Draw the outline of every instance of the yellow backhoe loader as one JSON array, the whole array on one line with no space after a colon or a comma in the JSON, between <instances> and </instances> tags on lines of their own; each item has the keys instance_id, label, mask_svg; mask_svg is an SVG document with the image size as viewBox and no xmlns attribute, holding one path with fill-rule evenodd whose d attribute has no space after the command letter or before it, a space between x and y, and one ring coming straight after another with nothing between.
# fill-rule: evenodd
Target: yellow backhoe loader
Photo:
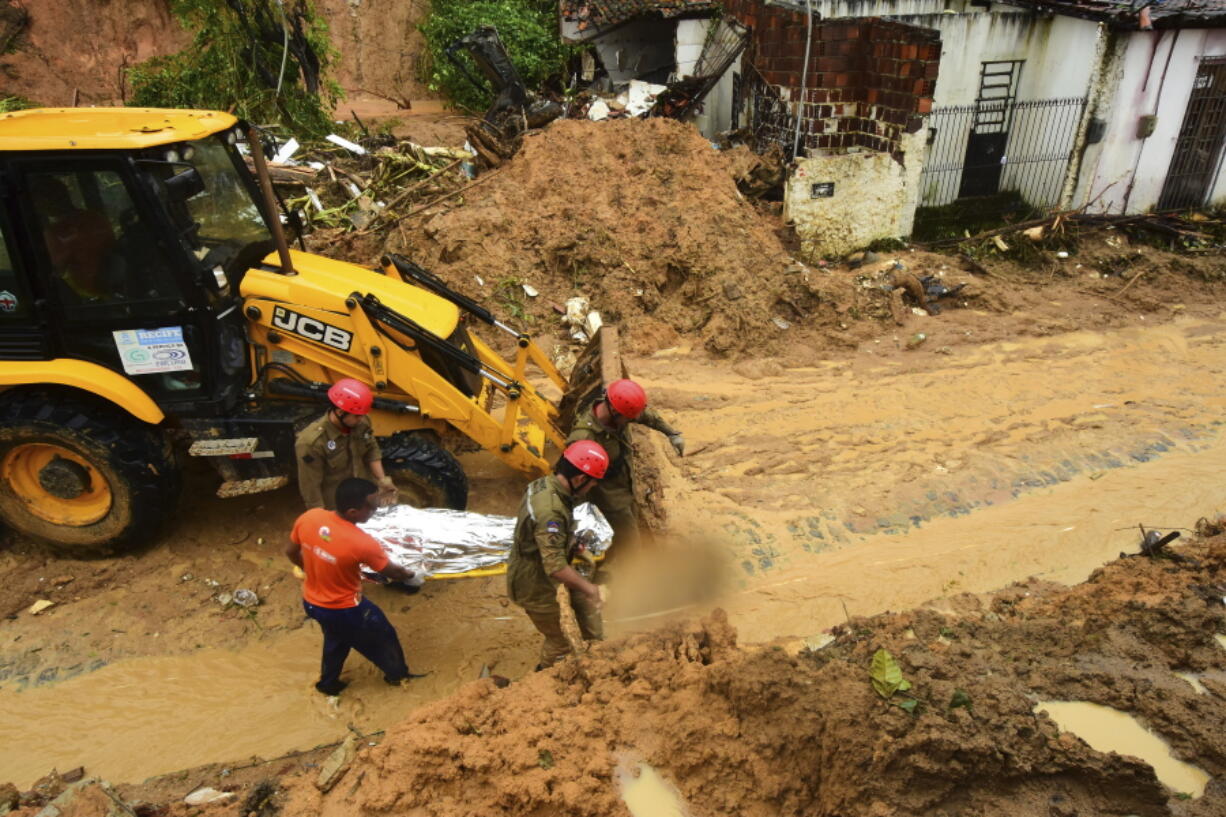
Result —
<instances>
[{"instance_id":1,"label":"yellow backhoe loader","mask_svg":"<svg viewBox=\"0 0 1226 817\"><path fill-rule=\"evenodd\" d=\"M358 378L376 389L374 427L404 499L420 506L464 508L468 482L446 439L460 434L527 475L548 472L547 445L561 446L568 414L621 372L615 334L602 330L567 381L534 342L405 257L391 256L372 269L288 249L256 131L223 112L99 108L27 110L0 115L0 519L18 532L72 550L118 549L148 543L177 505L183 455L208 458L220 474L220 497L277 489L293 478L295 432L323 410L328 384L342 377ZM481 326L510 335L508 360L472 330Z\"/></svg>"}]
</instances>

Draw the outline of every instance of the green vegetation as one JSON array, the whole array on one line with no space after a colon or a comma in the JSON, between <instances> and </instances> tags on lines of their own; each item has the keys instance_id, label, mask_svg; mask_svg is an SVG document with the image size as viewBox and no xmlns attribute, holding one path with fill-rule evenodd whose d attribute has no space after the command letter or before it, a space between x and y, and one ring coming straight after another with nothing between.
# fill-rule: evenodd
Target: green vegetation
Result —
<instances>
[{"instance_id":1,"label":"green vegetation","mask_svg":"<svg viewBox=\"0 0 1226 817\"><path fill-rule=\"evenodd\" d=\"M176 54L152 58L129 69L128 75L133 91L131 106L223 109L259 124L279 123L301 137L321 136L329 131L333 108L342 91L327 75L335 58L325 21L315 15L312 0L171 0L171 9L182 26L196 33L192 45Z\"/></svg>"},{"instance_id":2,"label":"green vegetation","mask_svg":"<svg viewBox=\"0 0 1226 817\"><path fill-rule=\"evenodd\" d=\"M38 103L32 101L20 96L9 96L5 97L0 97L0 114L37 107L39 107Z\"/></svg>"},{"instance_id":3,"label":"green vegetation","mask_svg":"<svg viewBox=\"0 0 1226 817\"><path fill-rule=\"evenodd\" d=\"M522 80L529 89L537 88L562 73L569 50L561 41L558 28L556 3L536 0L433 0L430 13L420 27L428 46L429 58L423 79L432 91L443 94L458 107L476 112L484 111L493 100L493 89L477 90L446 56L446 50L454 41L487 24L496 28ZM468 68L470 74L484 82L468 55L461 51L456 55Z\"/></svg>"},{"instance_id":4,"label":"green vegetation","mask_svg":"<svg viewBox=\"0 0 1226 817\"><path fill-rule=\"evenodd\" d=\"M1017 191L1003 191L991 196L959 199L946 205L933 207L920 207L916 209L912 240L921 242L963 237L1008 224L1027 220L1042 216L1043 212L1029 204Z\"/></svg>"}]
</instances>

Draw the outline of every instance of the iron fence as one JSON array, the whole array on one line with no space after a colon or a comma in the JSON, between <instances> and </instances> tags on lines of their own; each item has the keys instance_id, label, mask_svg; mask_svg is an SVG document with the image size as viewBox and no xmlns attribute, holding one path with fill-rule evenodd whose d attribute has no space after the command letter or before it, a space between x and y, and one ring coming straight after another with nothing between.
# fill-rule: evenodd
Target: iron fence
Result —
<instances>
[{"instance_id":1,"label":"iron fence","mask_svg":"<svg viewBox=\"0 0 1226 817\"><path fill-rule=\"evenodd\" d=\"M1226 136L1226 61L1219 59L1207 59L1199 66L1161 193L1157 209L1164 210L1194 208L1207 204L1221 169L1224 140Z\"/></svg>"},{"instance_id":2,"label":"iron fence","mask_svg":"<svg viewBox=\"0 0 1226 817\"><path fill-rule=\"evenodd\" d=\"M1059 201L1086 101L1082 98L1059 98L1021 102L987 100L976 104L935 108L929 118L929 152L921 176L920 207L939 207L963 199L981 198L1021 201L1035 209L1055 206Z\"/></svg>"}]
</instances>

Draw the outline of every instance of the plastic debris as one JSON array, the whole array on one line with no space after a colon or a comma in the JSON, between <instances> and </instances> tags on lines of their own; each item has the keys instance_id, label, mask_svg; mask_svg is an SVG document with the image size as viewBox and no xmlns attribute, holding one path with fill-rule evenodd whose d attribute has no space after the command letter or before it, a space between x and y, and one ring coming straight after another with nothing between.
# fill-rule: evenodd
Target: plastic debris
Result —
<instances>
[{"instance_id":1,"label":"plastic debris","mask_svg":"<svg viewBox=\"0 0 1226 817\"><path fill-rule=\"evenodd\" d=\"M786 330L791 328L791 323L779 317L773 317L772 320L775 326L781 330Z\"/></svg>"},{"instance_id":2,"label":"plastic debris","mask_svg":"<svg viewBox=\"0 0 1226 817\"><path fill-rule=\"evenodd\" d=\"M293 155L298 149L300 145L296 139L291 137L288 141L284 143L272 159L272 163L283 164L288 163Z\"/></svg>"},{"instance_id":3,"label":"plastic debris","mask_svg":"<svg viewBox=\"0 0 1226 817\"><path fill-rule=\"evenodd\" d=\"M905 344L905 348L909 350L917 348L927 340L927 335L923 332L912 335Z\"/></svg>"},{"instance_id":4,"label":"plastic debris","mask_svg":"<svg viewBox=\"0 0 1226 817\"><path fill-rule=\"evenodd\" d=\"M528 284L522 284L522 288L525 294L529 297L535 298L539 295L539 291L534 287Z\"/></svg>"},{"instance_id":5,"label":"plastic debris","mask_svg":"<svg viewBox=\"0 0 1226 817\"><path fill-rule=\"evenodd\" d=\"M255 592L245 588L235 589L233 596L233 603L241 607L248 608L256 607L260 604L260 600Z\"/></svg>"},{"instance_id":6,"label":"plastic debris","mask_svg":"<svg viewBox=\"0 0 1226 817\"><path fill-rule=\"evenodd\" d=\"M589 108L587 115L589 120L596 121L601 121L608 118L610 109L607 103L598 98Z\"/></svg>"},{"instance_id":7,"label":"plastic debris","mask_svg":"<svg viewBox=\"0 0 1226 817\"><path fill-rule=\"evenodd\" d=\"M359 145L335 134L329 134L324 138L330 142L348 150L358 155L364 155L367 153L366 149Z\"/></svg>"},{"instance_id":8,"label":"plastic debris","mask_svg":"<svg viewBox=\"0 0 1226 817\"><path fill-rule=\"evenodd\" d=\"M38 615L49 608L55 605L55 602L45 599L40 599L33 603L27 611L32 615Z\"/></svg>"},{"instance_id":9,"label":"plastic debris","mask_svg":"<svg viewBox=\"0 0 1226 817\"><path fill-rule=\"evenodd\" d=\"M198 806L216 802L223 802L231 799L237 796L232 792L225 792L217 790L211 787L205 787L193 791L184 798L184 802L189 805Z\"/></svg>"},{"instance_id":10,"label":"plastic debris","mask_svg":"<svg viewBox=\"0 0 1226 817\"><path fill-rule=\"evenodd\" d=\"M632 116L639 116L648 112L654 105L657 96L667 90L667 86L653 84L637 80L631 80L628 89L624 93L625 99L624 103L626 112Z\"/></svg>"}]
</instances>

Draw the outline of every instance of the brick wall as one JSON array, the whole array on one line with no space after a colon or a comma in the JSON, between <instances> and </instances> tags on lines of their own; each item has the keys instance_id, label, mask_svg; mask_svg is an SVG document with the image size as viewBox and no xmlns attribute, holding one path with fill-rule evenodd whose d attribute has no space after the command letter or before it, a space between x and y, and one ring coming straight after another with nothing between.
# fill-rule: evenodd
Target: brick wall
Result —
<instances>
[{"instance_id":1,"label":"brick wall","mask_svg":"<svg viewBox=\"0 0 1226 817\"><path fill-rule=\"evenodd\" d=\"M753 124L760 129L759 137L783 143L790 153L798 110L801 117L801 148L841 149L855 146L897 154L901 133L919 130L922 115L931 111L941 49L937 31L875 18L814 22L807 76L802 84L807 33L805 13L755 0L723 0L727 12L752 31L745 57Z\"/></svg>"}]
</instances>

